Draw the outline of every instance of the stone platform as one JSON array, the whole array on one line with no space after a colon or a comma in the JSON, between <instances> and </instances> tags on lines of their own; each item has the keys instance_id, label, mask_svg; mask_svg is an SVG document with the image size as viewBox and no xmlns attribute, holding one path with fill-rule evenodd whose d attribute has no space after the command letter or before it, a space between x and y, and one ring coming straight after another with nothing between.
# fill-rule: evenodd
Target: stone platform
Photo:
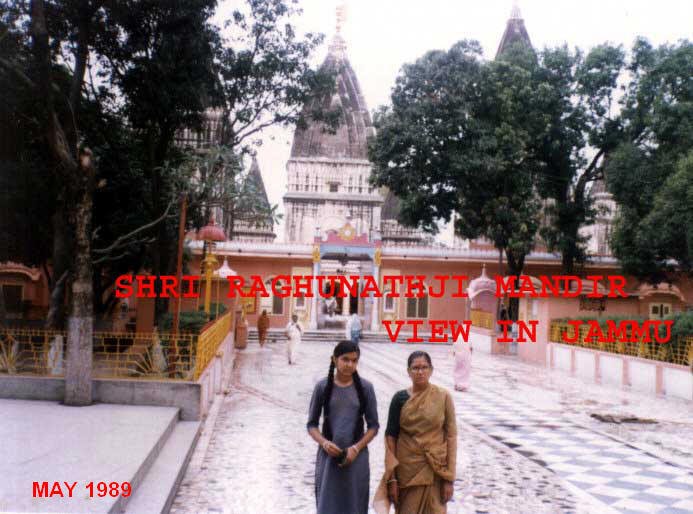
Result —
<instances>
[{"instance_id":1,"label":"stone platform","mask_svg":"<svg viewBox=\"0 0 693 514\"><path fill-rule=\"evenodd\" d=\"M56 402L17 400L0 400L0 512L47 512L98 513L121 512L130 505L147 505L145 512L168 511L168 504L187 463L199 433L200 422L179 422L180 413L178 408L98 404L86 407L68 407ZM131 483L132 493L129 497L98 497L97 482ZM63 496L56 494L49 498L34 498L33 482L48 482L48 492L54 490L54 483L58 482ZM94 497L90 498L88 482L94 482ZM70 498L65 482L75 485Z\"/></svg>"}]
</instances>

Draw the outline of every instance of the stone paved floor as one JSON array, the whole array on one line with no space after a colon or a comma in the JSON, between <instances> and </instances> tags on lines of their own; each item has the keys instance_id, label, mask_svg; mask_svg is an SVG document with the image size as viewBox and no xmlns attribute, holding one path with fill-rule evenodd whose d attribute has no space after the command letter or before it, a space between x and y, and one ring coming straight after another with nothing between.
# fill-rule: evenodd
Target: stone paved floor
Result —
<instances>
[{"instance_id":1,"label":"stone paved floor","mask_svg":"<svg viewBox=\"0 0 693 514\"><path fill-rule=\"evenodd\" d=\"M588 385L564 375L520 363L511 358L494 357L474 354L472 390L468 393L455 393L459 430L458 480L448 514L481 512L510 513L693 512L693 475L685 466L693 467L691 402L648 398L633 393ZM262 351L254 345L237 356L228 395L224 398L208 445L200 445L173 504L172 513L314 513L313 470L316 447L305 431L306 410L314 382L326 375L332 344L305 343L301 348L299 365L287 366L282 343ZM358 371L375 385L381 425L385 425L389 401L394 392L407 386L406 357L418 345L364 344ZM450 389L452 362L448 347L426 345L436 368L432 381ZM657 425L615 425L599 423L588 415L593 412L605 414L628 414L660 420ZM383 441L381 433L370 446L371 496L382 473ZM639 473L637 483L620 480ZM605 458L605 446L616 454ZM637 447L609 438L611 434ZM680 467L665 462L673 459Z\"/></svg>"}]
</instances>

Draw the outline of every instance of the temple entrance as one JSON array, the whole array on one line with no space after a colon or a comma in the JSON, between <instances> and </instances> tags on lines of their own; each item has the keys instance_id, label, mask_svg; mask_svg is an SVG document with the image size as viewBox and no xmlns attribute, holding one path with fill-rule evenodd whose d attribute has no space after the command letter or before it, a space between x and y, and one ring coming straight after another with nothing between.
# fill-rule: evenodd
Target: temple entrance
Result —
<instances>
[{"instance_id":1,"label":"temple entrance","mask_svg":"<svg viewBox=\"0 0 693 514\"><path fill-rule=\"evenodd\" d=\"M354 228L348 222L339 230L329 230L324 240L317 229L313 250L313 274L319 276L339 276L343 283L335 280L335 284L324 284L320 297L314 300L314 316L311 321L311 326L318 329L346 329L348 318L357 313L363 327L369 327L377 322L377 301L371 296L361 299L360 294L364 286L362 277L369 275L378 276L380 256L380 242L379 237L372 243L366 234L356 235Z\"/></svg>"},{"instance_id":2,"label":"temple entrance","mask_svg":"<svg viewBox=\"0 0 693 514\"><path fill-rule=\"evenodd\" d=\"M352 313L356 313L360 315L362 314L359 310L359 300L361 300L358 295L354 296L350 296L349 299L349 310L350 314ZM358 288L358 293L360 293L361 289L361 288L360 284Z\"/></svg>"}]
</instances>

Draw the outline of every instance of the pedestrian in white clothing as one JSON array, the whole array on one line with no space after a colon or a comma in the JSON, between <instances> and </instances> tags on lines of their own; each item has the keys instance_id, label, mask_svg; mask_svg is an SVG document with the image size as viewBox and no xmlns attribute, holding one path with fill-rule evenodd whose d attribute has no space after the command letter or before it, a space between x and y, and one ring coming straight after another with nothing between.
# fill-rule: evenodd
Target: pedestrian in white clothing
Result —
<instances>
[{"instance_id":1,"label":"pedestrian in white clothing","mask_svg":"<svg viewBox=\"0 0 693 514\"><path fill-rule=\"evenodd\" d=\"M288 338L287 351L289 364L295 364L298 345L300 344L302 335L302 329L298 321L298 316L294 314L291 320L286 327L286 334Z\"/></svg>"},{"instance_id":2,"label":"pedestrian in white clothing","mask_svg":"<svg viewBox=\"0 0 693 514\"><path fill-rule=\"evenodd\" d=\"M358 345L361 335L362 327L361 322L357 314L354 312L347 322L347 335L351 342Z\"/></svg>"}]
</instances>

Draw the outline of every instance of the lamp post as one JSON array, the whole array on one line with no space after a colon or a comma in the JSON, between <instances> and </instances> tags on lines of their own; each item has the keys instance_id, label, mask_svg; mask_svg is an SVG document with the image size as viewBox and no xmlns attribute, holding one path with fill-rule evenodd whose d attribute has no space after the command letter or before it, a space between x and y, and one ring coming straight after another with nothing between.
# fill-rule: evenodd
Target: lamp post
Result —
<instances>
[{"instance_id":1,"label":"lamp post","mask_svg":"<svg viewBox=\"0 0 693 514\"><path fill-rule=\"evenodd\" d=\"M216 225L213 215L212 215L208 224L201 229L197 237L205 242L206 251L206 255L203 261L205 281L205 287L204 310L208 317L210 313L211 295L212 293L211 288L213 273L217 263L216 258L212 255L213 243L227 240L222 228Z\"/></svg>"},{"instance_id":2,"label":"lamp post","mask_svg":"<svg viewBox=\"0 0 693 514\"><path fill-rule=\"evenodd\" d=\"M228 277L234 275L238 275L235 271L229 267L226 256L220 268L215 271L215 275L220 279L225 281ZM217 287L217 304L218 302L218 289Z\"/></svg>"},{"instance_id":3,"label":"lamp post","mask_svg":"<svg viewBox=\"0 0 693 514\"><path fill-rule=\"evenodd\" d=\"M177 260L176 273L177 283L180 284L182 275L182 261L185 233L185 229L187 205L187 198L185 194L182 194L180 200L180 209L179 230L178 243ZM172 330L171 330L174 341L174 349L176 345L175 336L178 331L179 326L180 306L180 294L174 298L174 310L173 315Z\"/></svg>"}]
</instances>

